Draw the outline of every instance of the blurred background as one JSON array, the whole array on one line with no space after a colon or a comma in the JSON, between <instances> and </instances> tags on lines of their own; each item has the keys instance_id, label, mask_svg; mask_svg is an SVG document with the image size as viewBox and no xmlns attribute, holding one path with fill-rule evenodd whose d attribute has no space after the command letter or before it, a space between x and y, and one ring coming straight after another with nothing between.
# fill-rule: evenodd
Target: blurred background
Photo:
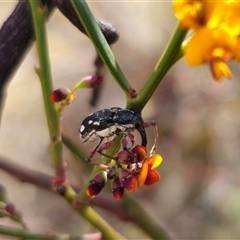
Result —
<instances>
[{"instance_id":1,"label":"blurred background","mask_svg":"<svg viewBox=\"0 0 240 240\"><path fill-rule=\"evenodd\" d=\"M207 66L191 68L182 59L170 70L143 111L143 119L156 120L159 130L159 144L157 152L163 156L164 161L158 169L163 179L152 187L142 187L134 196L156 221L164 226L175 239L221 239L240 238L240 168L238 163L240 154L240 117L239 113L240 103L240 87L239 83L240 69L237 63L229 64L234 76L232 80L214 81ZM138 91L147 80L154 68L177 24L173 13L171 1L158 2L122 1L113 2L103 1L90 1L89 6L96 17L111 23L118 29L121 38L111 47L120 66L134 88ZM54 171L48 151L49 139L39 80L34 70L38 63L35 45L29 50L7 88L7 97L1 120L0 143L0 154L23 166L53 175ZM32 231L70 233L75 235L94 231L91 227L73 211L64 200L53 194L26 183L21 183L0 169L0 183L7 188L10 199L23 214L26 224ZM67 86L71 88L84 76L94 73L95 50L89 39L79 31L56 9L47 23L49 47L54 87ZM84 146L79 139L78 129L83 119L92 112L113 106L124 107L126 103L124 94L108 72L105 78L104 88L98 103L94 108L89 105L92 90L82 90L77 93L77 99L64 109L62 121L63 132L88 152L93 146ZM105 212L100 209L96 209L118 230L129 239L148 239L141 230L128 222L120 222L116 216ZM4 22L17 5L16 1L0 1L0 24ZM68 166L68 176L72 182L80 186L79 178L74 170L74 157L65 149L64 153ZM151 128L147 130L150 148L154 140L154 133ZM0 219L0 223L12 225L9 220Z\"/></svg>"}]
</instances>

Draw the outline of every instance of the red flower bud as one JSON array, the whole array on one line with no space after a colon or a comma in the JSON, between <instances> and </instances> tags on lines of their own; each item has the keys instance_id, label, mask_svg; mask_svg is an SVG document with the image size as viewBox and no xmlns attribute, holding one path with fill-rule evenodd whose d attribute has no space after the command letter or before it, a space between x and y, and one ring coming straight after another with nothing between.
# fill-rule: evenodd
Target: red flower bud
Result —
<instances>
[{"instance_id":1,"label":"red flower bud","mask_svg":"<svg viewBox=\"0 0 240 240\"><path fill-rule=\"evenodd\" d=\"M112 189L111 191L115 199L119 200L123 197L124 193L124 189L125 191L124 187L120 181L119 177L116 177L112 182L111 189Z\"/></svg>"},{"instance_id":2,"label":"red flower bud","mask_svg":"<svg viewBox=\"0 0 240 240\"><path fill-rule=\"evenodd\" d=\"M7 203L5 207L6 212L7 212L12 215L14 214L15 210L15 208L13 204L11 203Z\"/></svg>"},{"instance_id":3,"label":"red flower bud","mask_svg":"<svg viewBox=\"0 0 240 240\"><path fill-rule=\"evenodd\" d=\"M104 79L104 77L102 76L87 76L85 77L75 86L73 91L74 91L81 88L94 88L99 87L102 83Z\"/></svg>"},{"instance_id":4,"label":"red flower bud","mask_svg":"<svg viewBox=\"0 0 240 240\"><path fill-rule=\"evenodd\" d=\"M93 197L99 194L104 187L107 181L107 175L106 171L102 171L95 174L95 176L91 179L93 180L90 180L88 188L87 187L86 193L89 197Z\"/></svg>"},{"instance_id":5,"label":"red flower bud","mask_svg":"<svg viewBox=\"0 0 240 240\"><path fill-rule=\"evenodd\" d=\"M127 151L123 150L117 153L117 162L120 164L126 164L133 163L134 159Z\"/></svg>"},{"instance_id":6,"label":"red flower bud","mask_svg":"<svg viewBox=\"0 0 240 240\"><path fill-rule=\"evenodd\" d=\"M138 161L136 162L140 162L144 160L146 156L147 152L146 147L145 147L141 145L137 145L131 150L135 155L136 153L137 159Z\"/></svg>"},{"instance_id":7,"label":"red flower bud","mask_svg":"<svg viewBox=\"0 0 240 240\"><path fill-rule=\"evenodd\" d=\"M67 98L69 93L71 93L71 90L69 88L65 87L61 87L58 89L54 90L50 97L52 102L60 102L66 99Z\"/></svg>"},{"instance_id":8,"label":"red flower bud","mask_svg":"<svg viewBox=\"0 0 240 240\"><path fill-rule=\"evenodd\" d=\"M120 175L120 180L122 184L128 191L133 192L137 191L139 187L138 175L133 174L132 172L126 169L122 169L120 173L121 177Z\"/></svg>"}]
</instances>

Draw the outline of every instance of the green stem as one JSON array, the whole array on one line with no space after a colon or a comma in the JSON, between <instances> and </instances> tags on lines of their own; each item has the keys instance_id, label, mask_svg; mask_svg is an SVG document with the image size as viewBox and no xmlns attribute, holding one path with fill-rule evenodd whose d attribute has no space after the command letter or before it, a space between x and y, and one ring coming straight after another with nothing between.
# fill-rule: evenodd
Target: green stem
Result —
<instances>
[{"instance_id":1,"label":"green stem","mask_svg":"<svg viewBox=\"0 0 240 240\"><path fill-rule=\"evenodd\" d=\"M39 57L39 69L36 69L36 71L39 76L41 84L46 115L51 143L51 149L50 147L51 156L55 166L56 177L65 179L65 172L64 165L62 157L62 145L60 129L60 118L53 103L50 100L50 96L53 91L51 72L48 51L46 28L45 23L47 12L45 8L39 8L40 1L30 0L32 14L34 26L37 48L38 53Z\"/></svg>"},{"instance_id":2,"label":"green stem","mask_svg":"<svg viewBox=\"0 0 240 240\"><path fill-rule=\"evenodd\" d=\"M158 62L152 74L144 85L135 99L128 99L127 106L127 108L133 109L137 112L141 112L144 107L152 96L154 92L162 80L165 75L172 66L181 56L181 46L184 39L187 33L187 31L180 28L182 27L178 26L177 27L172 36L164 52Z\"/></svg>"},{"instance_id":3,"label":"green stem","mask_svg":"<svg viewBox=\"0 0 240 240\"><path fill-rule=\"evenodd\" d=\"M142 207L130 194L125 194L123 200L122 198L122 203L124 207L130 216L130 221L132 215L135 220L135 223L147 234L153 239L159 240L160 239L166 239L164 240L170 239L170 237L166 230L160 225L161 224L156 223L156 219L153 219Z\"/></svg>"},{"instance_id":4,"label":"green stem","mask_svg":"<svg viewBox=\"0 0 240 240\"><path fill-rule=\"evenodd\" d=\"M85 159L87 154L82 151L81 150L79 146L73 144L72 142L67 136L63 135L62 134L62 139L63 143L69 150L70 151L75 154L81 164L81 166L85 166L83 167L88 171L92 170L93 169L93 165L89 164Z\"/></svg>"},{"instance_id":5,"label":"green stem","mask_svg":"<svg viewBox=\"0 0 240 240\"><path fill-rule=\"evenodd\" d=\"M92 41L99 55L108 68L112 75L115 79L116 81L123 90L129 99L130 97L131 99L131 93L132 95L133 91L128 81L124 75L115 58L111 50L111 49L95 20L94 17L88 7L88 6L84 0L78 1L80 0L71 0L72 4L88 35Z\"/></svg>"},{"instance_id":6,"label":"green stem","mask_svg":"<svg viewBox=\"0 0 240 240\"><path fill-rule=\"evenodd\" d=\"M103 235L104 236L103 239L116 240L124 240L125 238L115 230L94 211L90 206L85 206L87 207L82 208L81 212L82 216L86 218L91 219L91 224L97 228Z\"/></svg>"},{"instance_id":7,"label":"green stem","mask_svg":"<svg viewBox=\"0 0 240 240\"><path fill-rule=\"evenodd\" d=\"M64 239L63 236L56 234L46 235L48 234L33 233L29 232L29 231L12 228L13 227L0 226L0 236L2 235L15 237L18 239L32 239L52 240L65 239L65 240L70 239L68 240L80 239L76 237L72 237L68 236L67 238L64 234Z\"/></svg>"},{"instance_id":8,"label":"green stem","mask_svg":"<svg viewBox=\"0 0 240 240\"><path fill-rule=\"evenodd\" d=\"M114 229L97 213L87 204L81 200L71 187L66 186L65 190L64 197L68 202L75 210L77 212L90 223L100 231L103 235L103 239L126 239Z\"/></svg>"}]
</instances>

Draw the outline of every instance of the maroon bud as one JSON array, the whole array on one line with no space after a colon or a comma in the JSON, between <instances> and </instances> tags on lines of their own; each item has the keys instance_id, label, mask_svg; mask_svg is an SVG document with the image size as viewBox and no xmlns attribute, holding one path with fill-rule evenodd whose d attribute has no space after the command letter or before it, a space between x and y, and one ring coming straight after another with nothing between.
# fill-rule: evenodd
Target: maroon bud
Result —
<instances>
[{"instance_id":1,"label":"maroon bud","mask_svg":"<svg viewBox=\"0 0 240 240\"><path fill-rule=\"evenodd\" d=\"M127 151L123 150L117 153L117 160L119 164L126 164L133 163L134 159Z\"/></svg>"},{"instance_id":2,"label":"maroon bud","mask_svg":"<svg viewBox=\"0 0 240 240\"><path fill-rule=\"evenodd\" d=\"M138 175L133 174L132 172L126 169L122 169L120 173L120 180L122 184L128 191L133 192L137 191L139 187Z\"/></svg>"},{"instance_id":3,"label":"maroon bud","mask_svg":"<svg viewBox=\"0 0 240 240\"><path fill-rule=\"evenodd\" d=\"M6 212L7 212L12 215L14 214L15 210L15 208L13 204L11 203L7 203L5 207Z\"/></svg>"},{"instance_id":4,"label":"maroon bud","mask_svg":"<svg viewBox=\"0 0 240 240\"><path fill-rule=\"evenodd\" d=\"M146 147L145 147L141 145L136 145L131 151L136 155L136 159L137 161L135 162L140 162L144 160L146 157L147 152Z\"/></svg>"},{"instance_id":5,"label":"maroon bud","mask_svg":"<svg viewBox=\"0 0 240 240\"><path fill-rule=\"evenodd\" d=\"M88 76L84 77L74 88L73 91L74 91L81 88L94 88L99 87L102 83L104 79L104 77L102 76Z\"/></svg>"},{"instance_id":6,"label":"maroon bud","mask_svg":"<svg viewBox=\"0 0 240 240\"><path fill-rule=\"evenodd\" d=\"M119 200L123 197L125 189L121 182L120 181L119 177L116 177L112 182L111 187L111 191L115 199Z\"/></svg>"},{"instance_id":7,"label":"maroon bud","mask_svg":"<svg viewBox=\"0 0 240 240\"><path fill-rule=\"evenodd\" d=\"M90 180L89 185L86 191L86 193L89 197L93 197L99 194L104 187L107 181L107 175L106 171L102 171L100 172L99 172Z\"/></svg>"},{"instance_id":8,"label":"maroon bud","mask_svg":"<svg viewBox=\"0 0 240 240\"><path fill-rule=\"evenodd\" d=\"M102 83L104 79L104 77L102 76L92 76L90 79L90 84L91 88L95 88L100 86Z\"/></svg>"},{"instance_id":9,"label":"maroon bud","mask_svg":"<svg viewBox=\"0 0 240 240\"><path fill-rule=\"evenodd\" d=\"M69 88L65 87L60 87L60 88L54 91L53 92L50 97L52 102L60 102L66 99L67 98L69 93L71 93L71 90Z\"/></svg>"}]
</instances>

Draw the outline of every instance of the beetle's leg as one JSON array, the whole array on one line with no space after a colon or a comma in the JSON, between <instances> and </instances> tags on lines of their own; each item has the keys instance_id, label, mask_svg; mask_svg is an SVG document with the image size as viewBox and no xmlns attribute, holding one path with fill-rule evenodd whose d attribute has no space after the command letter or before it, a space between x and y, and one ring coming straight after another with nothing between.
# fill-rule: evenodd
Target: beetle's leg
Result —
<instances>
[{"instance_id":1,"label":"beetle's leg","mask_svg":"<svg viewBox=\"0 0 240 240\"><path fill-rule=\"evenodd\" d=\"M127 146L128 146L128 142L126 138L128 135L129 137L129 133L125 133L121 141L121 143L123 150L127 151L131 157L133 157L134 159L138 158L134 155L135 154L131 152Z\"/></svg>"},{"instance_id":2,"label":"beetle's leg","mask_svg":"<svg viewBox=\"0 0 240 240\"><path fill-rule=\"evenodd\" d=\"M128 137L132 144L132 149L134 147L135 139L135 135L131 133L130 134L129 132Z\"/></svg>"},{"instance_id":3,"label":"beetle's leg","mask_svg":"<svg viewBox=\"0 0 240 240\"><path fill-rule=\"evenodd\" d=\"M105 153L103 153L103 151L108 149L114 142L116 140L117 136L115 137L114 138L114 139L110 141L104 143L98 147L97 152L103 156L108 158L111 159L117 160L117 157L114 157L109 155Z\"/></svg>"},{"instance_id":4,"label":"beetle's leg","mask_svg":"<svg viewBox=\"0 0 240 240\"><path fill-rule=\"evenodd\" d=\"M104 138L100 138L99 143L94 147L95 148L91 150L88 154L86 158L87 161L93 164L91 160L92 156L93 157L100 146Z\"/></svg>"},{"instance_id":5,"label":"beetle's leg","mask_svg":"<svg viewBox=\"0 0 240 240\"><path fill-rule=\"evenodd\" d=\"M154 154L158 145L158 129L156 124L154 120L152 120L144 122L144 127L146 128L151 126L154 127L155 139L154 144L150 152L150 155Z\"/></svg>"}]
</instances>

